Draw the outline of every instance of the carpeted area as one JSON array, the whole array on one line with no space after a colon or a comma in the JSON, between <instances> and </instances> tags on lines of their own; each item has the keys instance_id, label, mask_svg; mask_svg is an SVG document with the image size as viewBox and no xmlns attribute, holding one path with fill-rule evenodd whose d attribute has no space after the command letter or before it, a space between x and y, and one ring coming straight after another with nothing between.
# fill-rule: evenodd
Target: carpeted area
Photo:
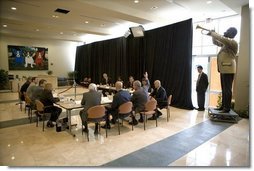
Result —
<instances>
[{"instance_id":1,"label":"carpeted area","mask_svg":"<svg viewBox=\"0 0 254 171\"><path fill-rule=\"evenodd\" d=\"M171 163L183 156L202 144L215 136L231 126L234 123L214 122L209 120L198 124L192 127L182 131L174 135L164 139L158 142L143 148L139 150L134 152L112 161L101 166L108 167L163 167L167 166Z\"/></svg>"}]
</instances>

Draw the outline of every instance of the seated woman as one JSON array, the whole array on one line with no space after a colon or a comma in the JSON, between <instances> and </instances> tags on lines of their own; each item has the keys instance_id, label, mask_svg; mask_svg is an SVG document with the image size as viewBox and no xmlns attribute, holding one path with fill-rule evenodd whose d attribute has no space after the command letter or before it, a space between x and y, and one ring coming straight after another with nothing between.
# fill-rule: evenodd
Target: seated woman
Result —
<instances>
[{"instance_id":1,"label":"seated woman","mask_svg":"<svg viewBox=\"0 0 254 171\"><path fill-rule=\"evenodd\" d=\"M48 106L45 108L45 112L51 113L51 115L49 121L47 123L47 127L54 127L54 126L53 122L57 122L56 121L61 113L62 111L62 109L54 105L55 101L56 102L60 100L58 98L54 98L52 92L52 85L51 83L47 83L46 82L45 87L39 99L44 105L44 106Z\"/></svg>"}]
</instances>

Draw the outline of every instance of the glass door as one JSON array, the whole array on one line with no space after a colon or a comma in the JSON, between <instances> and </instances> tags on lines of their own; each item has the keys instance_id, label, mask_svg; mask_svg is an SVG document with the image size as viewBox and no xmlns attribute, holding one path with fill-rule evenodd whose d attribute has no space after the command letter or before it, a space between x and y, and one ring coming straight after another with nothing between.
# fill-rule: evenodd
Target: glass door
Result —
<instances>
[{"instance_id":1,"label":"glass door","mask_svg":"<svg viewBox=\"0 0 254 171\"><path fill-rule=\"evenodd\" d=\"M218 71L217 70L217 57L215 56L193 56L192 67L192 100L194 107L198 107L197 102L196 84L198 76L197 67L199 65L201 65L203 68L203 72L207 74L208 78L209 84L206 94L205 104L205 108L212 107L217 107L218 103L219 96L221 92L220 76Z\"/></svg>"},{"instance_id":2,"label":"glass door","mask_svg":"<svg viewBox=\"0 0 254 171\"><path fill-rule=\"evenodd\" d=\"M217 68L217 58L216 56L214 57L210 57L210 76L209 89L210 87L209 94L209 107L217 107L218 103L219 95L221 94L221 90L220 75Z\"/></svg>"}]
</instances>

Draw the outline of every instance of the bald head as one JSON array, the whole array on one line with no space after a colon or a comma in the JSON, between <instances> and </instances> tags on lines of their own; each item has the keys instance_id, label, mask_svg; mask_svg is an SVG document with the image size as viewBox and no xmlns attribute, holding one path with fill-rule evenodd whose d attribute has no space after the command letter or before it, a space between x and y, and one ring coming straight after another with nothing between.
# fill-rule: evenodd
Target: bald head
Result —
<instances>
[{"instance_id":1,"label":"bald head","mask_svg":"<svg viewBox=\"0 0 254 171\"><path fill-rule=\"evenodd\" d=\"M154 80L154 85L156 89L160 88L161 87L161 83L160 80L156 80L155 82Z\"/></svg>"},{"instance_id":2,"label":"bald head","mask_svg":"<svg viewBox=\"0 0 254 171\"><path fill-rule=\"evenodd\" d=\"M124 84L120 81L117 81L115 84L116 89L117 91L122 89L123 85Z\"/></svg>"}]
</instances>

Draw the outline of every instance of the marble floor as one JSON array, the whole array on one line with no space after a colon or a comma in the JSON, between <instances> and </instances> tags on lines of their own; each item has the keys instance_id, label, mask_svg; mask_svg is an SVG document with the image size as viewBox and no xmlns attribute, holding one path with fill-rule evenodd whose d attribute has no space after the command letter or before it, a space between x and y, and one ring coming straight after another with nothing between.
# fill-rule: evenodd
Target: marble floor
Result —
<instances>
[{"instance_id":1,"label":"marble floor","mask_svg":"<svg viewBox=\"0 0 254 171\"><path fill-rule=\"evenodd\" d=\"M134 127L134 131L131 130L131 127L126 121L121 128L121 135L118 135L117 125L113 126L108 132L108 138L105 137L105 130L101 129L101 133L96 137L93 133L94 127L93 123L89 125L89 133L90 141L88 142L85 134L81 135L81 125L77 110L72 118L73 123L77 123L77 127L73 127L73 131L77 137L72 137L67 131L56 132L55 128L47 128L43 133L41 122L37 128L34 123L15 126L0 129L0 165L3 166L99 166L141 149L192 127L208 120L207 111L185 110L171 107L171 116L168 123L166 120L166 111L162 110L163 116L158 119L158 128L153 121L148 121L146 130L143 129L143 124L139 124ZM238 123L233 125L221 132L193 150L167 165L171 167L202 166L209 166L224 167L229 166L250 167L250 123L248 119L241 119ZM24 111L20 111L19 107L15 101L17 93L0 93L0 121L13 120L27 116ZM77 92L77 99L81 99L81 93L87 90L80 88ZM71 97L72 92L65 92L65 96Z\"/></svg>"}]
</instances>

